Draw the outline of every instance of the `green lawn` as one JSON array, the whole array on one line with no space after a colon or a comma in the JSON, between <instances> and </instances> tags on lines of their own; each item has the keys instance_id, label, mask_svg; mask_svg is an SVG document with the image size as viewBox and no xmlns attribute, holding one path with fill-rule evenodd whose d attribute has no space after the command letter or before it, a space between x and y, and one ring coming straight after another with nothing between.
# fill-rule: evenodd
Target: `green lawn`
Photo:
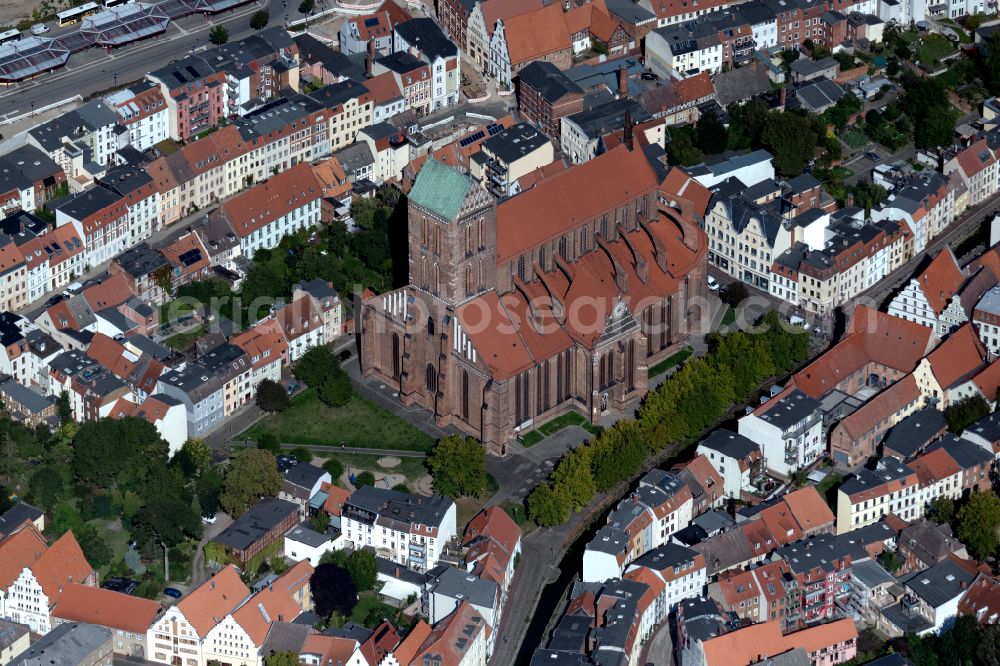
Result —
<instances>
[{"instance_id":1,"label":"green lawn","mask_svg":"<svg viewBox=\"0 0 1000 666\"><path fill-rule=\"evenodd\" d=\"M922 43L916 51L916 55L925 69L931 67L945 57L954 53L956 49L948 39L940 35L932 34L923 38Z\"/></svg>"},{"instance_id":2,"label":"green lawn","mask_svg":"<svg viewBox=\"0 0 1000 666\"><path fill-rule=\"evenodd\" d=\"M844 479L842 475L832 472L830 472L816 487L817 492L826 499L827 503L832 507L836 507L836 489L840 486Z\"/></svg>"},{"instance_id":3,"label":"green lawn","mask_svg":"<svg viewBox=\"0 0 1000 666\"><path fill-rule=\"evenodd\" d=\"M203 324L188 332L176 334L165 340L166 345L174 349L182 351L187 349L194 345L195 341L205 333L205 328Z\"/></svg>"},{"instance_id":4,"label":"green lawn","mask_svg":"<svg viewBox=\"0 0 1000 666\"><path fill-rule=\"evenodd\" d=\"M688 359L693 353L692 347L685 347L648 369L648 377L655 377L678 365ZM733 320L735 322L735 313Z\"/></svg>"},{"instance_id":5,"label":"green lawn","mask_svg":"<svg viewBox=\"0 0 1000 666\"><path fill-rule=\"evenodd\" d=\"M374 592L364 592L359 595L359 600L351 615L351 619L355 622L361 624L365 623L368 613L373 609L379 608L383 610L386 618L391 619L395 614L395 609L381 601L377 597Z\"/></svg>"},{"instance_id":6,"label":"green lawn","mask_svg":"<svg viewBox=\"0 0 1000 666\"><path fill-rule=\"evenodd\" d=\"M105 568L101 571L102 577L107 574L107 570L115 563L119 562L124 558L130 538L130 534L127 530L123 528L116 531L108 528L115 521L107 519L95 519L88 523L97 529L102 539L111 549L113 553L111 560L112 564Z\"/></svg>"},{"instance_id":7,"label":"green lawn","mask_svg":"<svg viewBox=\"0 0 1000 666\"><path fill-rule=\"evenodd\" d=\"M575 425L582 427L593 434L598 434L601 430L589 423L586 418L576 412L568 412L544 424L538 428L526 434L521 438L522 444L526 447L530 447L541 441L546 437L567 427Z\"/></svg>"},{"instance_id":8,"label":"green lawn","mask_svg":"<svg viewBox=\"0 0 1000 666\"><path fill-rule=\"evenodd\" d=\"M389 467L379 464L380 455L368 454L338 453L334 449L329 456L317 456L333 458L341 462L345 467L353 470L370 471L377 477L382 474L399 474L405 477L409 483L428 473L423 458L401 457L398 465Z\"/></svg>"},{"instance_id":9,"label":"green lawn","mask_svg":"<svg viewBox=\"0 0 1000 666\"><path fill-rule=\"evenodd\" d=\"M518 525L521 529L523 535L527 535L537 527L536 523L528 518L525 507L521 504L512 502L508 500L501 503L501 507Z\"/></svg>"},{"instance_id":10,"label":"green lawn","mask_svg":"<svg viewBox=\"0 0 1000 666\"><path fill-rule=\"evenodd\" d=\"M431 437L365 398L355 394L347 406L340 408L332 408L322 403L311 388L292 398L290 407L284 412L268 416L242 434L240 438L256 440L264 433L271 432L278 436L282 442L298 444L340 446L386 449L428 451L435 443Z\"/></svg>"}]
</instances>

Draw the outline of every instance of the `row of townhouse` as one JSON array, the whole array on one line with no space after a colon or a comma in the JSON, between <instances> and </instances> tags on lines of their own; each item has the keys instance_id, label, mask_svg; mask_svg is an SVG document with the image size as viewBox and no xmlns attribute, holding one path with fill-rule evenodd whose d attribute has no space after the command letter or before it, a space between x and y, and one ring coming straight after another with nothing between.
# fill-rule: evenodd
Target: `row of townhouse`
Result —
<instances>
[{"instance_id":1,"label":"row of townhouse","mask_svg":"<svg viewBox=\"0 0 1000 666\"><path fill-rule=\"evenodd\" d=\"M922 517L928 506L938 498L960 499L970 493L986 490L991 486L989 475L994 459L993 454L968 439L949 435L928 447L927 451L906 464L891 455L882 458L874 470L863 469L854 474L837 491L837 533L842 534L877 522L892 514L905 521L913 522Z\"/></svg>"},{"instance_id":2,"label":"row of townhouse","mask_svg":"<svg viewBox=\"0 0 1000 666\"><path fill-rule=\"evenodd\" d=\"M565 611L552 631L547 646L535 649L531 664L559 663L578 660L584 655L595 663L638 663L643 646L683 599L702 594L706 581L704 560L700 555L683 546L669 544L653 549L631 564L622 575L603 581L585 581L574 583Z\"/></svg>"},{"instance_id":3,"label":"row of townhouse","mask_svg":"<svg viewBox=\"0 0 1000 666\"><path fill-rule=\"evenodd\" d=\"M688 526L693 517L693 497L690 488L672 474L658 471L651 472L642 478L637 489L628 497L622 500L608 516L608 524L600 529L583 553L583 581L598 582L622 576L630 563L653 549L670 543L671 535Z\"/></svg>"},{"instance_id":4,"label":"row of townhouse","mask_svg":"<svg viewBox=\"0 0 1000 666\"><path fill-rule=\"evenodd\" d=\"M186 56L148 74L146 78L158 88L157 103L161 98L166 106L167 136L177 141L185 141L228 118L241 116L279 97L283 88L298 90L298 47L282 27L275 26L239 41L210 49L202 54ZM129 108L129 101L115 97L115 106ZM158 119L150 122L156 125L156 137L162 130ZM137 110L132 115L141 115ZM141 110L144 105L136 104Z\"/></svg>"}]
</instances>

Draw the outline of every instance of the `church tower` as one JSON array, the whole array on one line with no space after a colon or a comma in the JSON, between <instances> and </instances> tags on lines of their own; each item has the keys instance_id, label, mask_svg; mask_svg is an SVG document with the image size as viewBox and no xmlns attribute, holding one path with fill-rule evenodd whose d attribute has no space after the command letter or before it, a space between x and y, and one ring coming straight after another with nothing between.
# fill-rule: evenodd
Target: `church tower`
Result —
<instances>
[{"instance_id":1,"label":"church tower","mask_svg":"<svg viewBox=\"0 0 1000 666\"><path fill-rule=\"evenodd\" d=\"M496 221L495 200L479 183L457 169L429 158L421 169L408 198L409 277L410 284L429 293L451 308L495 286L496 282Z\"/></svg>"}]
</instances>

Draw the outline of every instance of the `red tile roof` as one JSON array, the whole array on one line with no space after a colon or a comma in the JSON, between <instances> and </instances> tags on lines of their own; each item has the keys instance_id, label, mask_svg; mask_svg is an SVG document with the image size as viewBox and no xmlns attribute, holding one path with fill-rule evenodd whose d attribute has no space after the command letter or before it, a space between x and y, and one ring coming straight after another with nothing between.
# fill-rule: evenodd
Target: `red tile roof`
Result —
<instances>
[{"instance_id":1,"label":"red tile roof","mask_svg":"<svg viewBox=\"0 0 1000 666\"><path fill-rule=\"evenodd\" d=\"M966 177L972 177L996 162L996 158L986 139L984 138L975 142L959 153L956 157L958 163Z\"/></svg>"},{"instance_id":2,"label":"red tile roof","mask_svg":"<svg viewBox=\"0 0 1000 666\"><path fill-rule=\"evenodd\" d=\"M561 3L553 3L539 9L507 18L504 22L504 32L507 42L509 58L512 67L548 56L559 51L567 51L571 49L571 40Z\"/></svg>"},{"instance_id":3,"label":"red tile roof","mask_svg":"<svg viewBox=\"0 0 1000 666\"><path fill-rule=\"evenodd\" d=\"M932 484L957 474L962 471L959 465L947 452L943 447L933 450L918 457L909 463L909 467L914 470L922 485Z\"/></svg>"},{"instance_id":4,"label":"red tile roof","mask_svg":"<svg viewBox=\"0 0 1000 666\"><path fill-rule=\"evenodd\" d=\"M845 338L794 376L795 385L806 394L818 399L846 380L854 373L872 363L891 368L903 373L910 373L930 349L936 340L930 328L860 305L855 310Z\"/></svg>"},{"instance_id":5,"label":"red tile roof","mask_svg":"<svg viewBox=\"0 0 1000 666\"><path fill-rule=\"evenodd\" d=\"M242 239L270 223L319 198L322 194L321 187L308 163L301 163L272 177L268 181L254 186L224 203L222 208L235 233Z\"/></svg>"},{"instance_id":6,"label":"red tile roof","mask_svg":"<svg viewBox=\"0 0 1000 666\"><path fill-rule=\"evenodd\" d=\"M307 585L314 569L307 560L302 560L265 588L258 592L242 606L232 613L234 619L246 632L255 645L262 646L268 634L272 622L291 622L301 613L302 609L296 599L296 592L302 587L304 579Z\"/></svg>"},{"instance_id":7,"label":"red tile roof","mask_svg":"<svg viewBox=\"0 0 1000 666\"><path fill-rule=\"evenodd\" d=\"M462 600L454 611L435 625L413 658L410 663L424 664L428 658L437 666L459 666L471 643L482 633L491 631L489 625L479 612L474 609L468 600Z\"/></svg>"},{"instance_id":8,"label":"red tile roof","mask_svg":"<svg viewBox=\"0 0 1000 666\"><path fill-rule=\"evenodd\" d=\"M942 389L948 389L978 373L984 367L987 354L972 323L966 323L953 333L928 356L928 361L935 377Z\"/></svg>"},{"instance_id":9,"label":"red tile roof","mask_svg":"<svg viewBox=\"0 0 1000 666\"><path fill-rule=\"evenodd\" d=\"M94 571L87 561L73 533L70 531L65 533L43 553L34 564L32 571L49 600L50 605L58 603L66 583L86 583L94 578Z\"/></svg>"},{"instance_id":10,"label":"red tile roof","mask_svg":"<svg viewBox=\"0 0 1000 666\"><path fill-rule=\"evenodd\" d=\"M144 635L163 610L162 606L158 602L105 589L74 583L67 583L58 602L52 612L52 616L65 620L98 625Z\"/></svg>"},{"instance_id":11,"label":"red tile roof","mask_svg":"<svg viewBox=\"0 0 1000 666\"><path fill-rule=\"evenodd\" d=\"M894 415L902 411L920 400L921 394L915 378L911 373L872 398L858 409L840 422L839 427L843 427L851 437L858 439L878 428L888 429L893 423L892 419Z\"/></svg>"},{"instance_id":12,"label":"red tile roof","mask_svg":"<svg viewBox=\"0 0 1000 666\"><path fill-rule=\"evenodd\" d=\"M595 218L604 212L614 210L643 194L655 190L658 184L656 175L641 151L630 151L623 146L610 151L585 163L566 170L540 182L532 189L497 205L497 262L502 265L526 251L574 230L583 223ZM560 10L558 3L549 6Z\"/></svg>"},{"instance_id":13,"label":"red tile roof","mask_svg":"<svg viewBox=\"0 0 1000 666\"><path fill-rule=\"evenodd\" d=\"M920 275L916 278L924 295L935 314L941 314L951 299L963 285L965 278L950 247L946 247L934 259Z\"/></svg>"},{"instance_id":14,"label":"red tile roof","mask_svg":"<svg viewBox=\"0 0 1000 666\"><path fill-rule=\"evenodd\" d=\"M220 622L250 596L250 590L242 581L233 565L228 565L210 579L191 592L176 605L200 637L204 639L208 632Z\"/></svg>"},{"instance_id":15,"label":"red tile roof","mask_svg":"<svg viewBox=\"0 0 1000 666\"><path fill-rule=\"evenodd\" d=\"M6 591L17 579L25 568L32 568L47 548L47 542L31 521L0 540L0 590Z\"/></svg>"}]
</instances>

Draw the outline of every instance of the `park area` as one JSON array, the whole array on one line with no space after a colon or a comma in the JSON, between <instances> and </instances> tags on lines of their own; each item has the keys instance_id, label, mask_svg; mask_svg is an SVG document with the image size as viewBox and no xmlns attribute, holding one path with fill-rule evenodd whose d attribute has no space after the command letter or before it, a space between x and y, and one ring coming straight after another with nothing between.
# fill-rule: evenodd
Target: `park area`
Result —
<instances>
[{"instance_id":1,"label":"park area","mask_svg":"<svg viewBox=\"0 0 1000 666\"><path fill-rule=\"evenodd\" d=\"M331 407L322 402L314 389L309 389L292 398L287 410L269 415L243 433L239 438L256 441L266 433L272 433L283 443L340 447L338 446L396 450L429 451L435 442L431 437L363 397L355 394L344 407Z\"/></svg>"}]
</instances>

